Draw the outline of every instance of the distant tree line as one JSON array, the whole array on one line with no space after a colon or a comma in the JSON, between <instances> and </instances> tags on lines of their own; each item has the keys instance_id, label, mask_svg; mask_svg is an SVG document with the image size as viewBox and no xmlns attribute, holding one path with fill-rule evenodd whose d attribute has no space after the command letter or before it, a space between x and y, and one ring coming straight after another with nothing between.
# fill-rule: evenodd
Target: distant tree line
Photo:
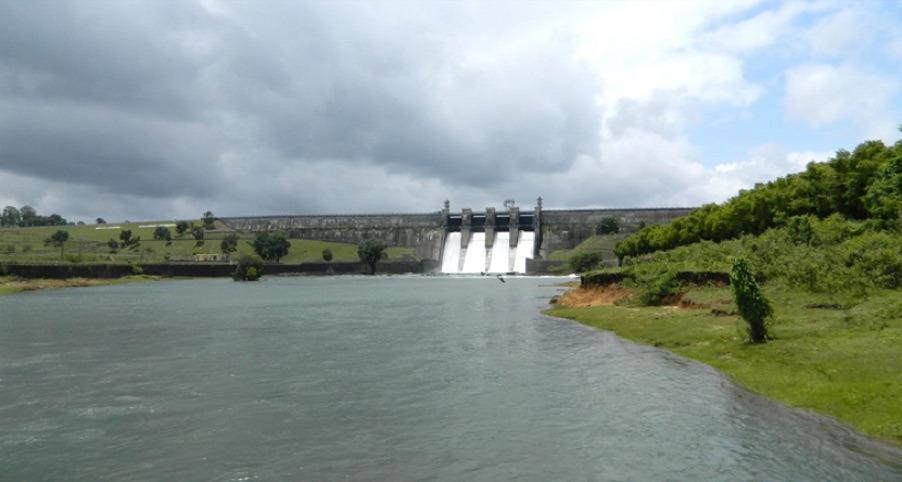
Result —
<instances>
[{"instance_id":1,"label":"distant tree line","mask_svg":"<svg viewBox=\"0 0 902 482\"><path fill-rule=\"evenodd\" d=\"M61 216L55 213L48 216L38 215L34 208L26 205L19 208L11 206L6 206L3 210L0 216L0 227L25 227L48 226L62 226L68 224L66 220Z\"/></svg>"},{"instance_id":2,"label":"distant tree line","mask_svg":"<svg viewBox=\"0 0 902 482\"><path fill-rule=\"evenodd\" d=\"M902 140L889 148L880 141L868 141L861 144L852 152L840 149L834 158L822 163L809 163L805 171L787 176L765 184L756 184L753 190L744 190L723 204L708 204L666 225L648 226L617 244L615 252L621 263L625 257L642 255L708 240L716 242L739 238L745 235L760 235L770 228L789 226L798 222L799 217L814 217L821 220L834 215L851 220L867 221L876 230L897 230L901 228L899 219L902 212Z\"/></svg>"}]
</instances>

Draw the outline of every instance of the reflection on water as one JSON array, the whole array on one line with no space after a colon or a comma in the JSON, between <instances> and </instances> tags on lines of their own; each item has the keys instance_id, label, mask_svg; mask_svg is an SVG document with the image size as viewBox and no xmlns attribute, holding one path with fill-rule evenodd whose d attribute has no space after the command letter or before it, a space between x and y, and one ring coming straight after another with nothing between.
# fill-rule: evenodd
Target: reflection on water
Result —
<instances>
[{"instance_id":1,"label":"reflection on water","mask_svg":"<svg viewBox=\"0 0 902 482\"><path fill-rule=\"evenodd\" d=\"M0 480L455 480L902 480L902 453L870 441L824 417L782 407L745 392L708 367L577 324L538 314L557 289L549 279L509 278L505 284L491 278L396 277L268 278L259 283L236 283L224 280L178 281L30 293L0 299Z\"/></svg>"}]
</instances>

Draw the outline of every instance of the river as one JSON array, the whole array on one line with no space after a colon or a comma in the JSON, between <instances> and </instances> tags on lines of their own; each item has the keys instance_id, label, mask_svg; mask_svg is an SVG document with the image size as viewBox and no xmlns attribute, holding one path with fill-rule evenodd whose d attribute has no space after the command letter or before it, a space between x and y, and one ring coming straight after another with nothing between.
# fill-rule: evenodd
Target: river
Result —
<instances>
[{"instance_id":1,"label":"river","mask_svg":"<svg viewBox=\"0 0 902 482\"><path fill-rule=\"evenodd\" d=\"M0 480L233 481L260 480L534 481L759 480L902 480L902 452L863 437L828 418L776 404L742 390L712 368L566 320L540 314L559 289L556 279L471 277L389 277L266 278L255 284L226 280L181 280L35 292L0 297Z\"/></svg>"}]
</instances>

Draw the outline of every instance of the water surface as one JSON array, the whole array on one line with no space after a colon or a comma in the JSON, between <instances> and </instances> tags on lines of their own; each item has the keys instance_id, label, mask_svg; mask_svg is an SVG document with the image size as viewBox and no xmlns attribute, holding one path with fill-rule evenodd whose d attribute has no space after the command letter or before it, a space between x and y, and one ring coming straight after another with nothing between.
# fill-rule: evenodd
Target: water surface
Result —
<instances>
[{"instance_id":1,"label":"water surface","mask_svg":"<svg viewBox=\"0 0 902 482\"><path fill-rule=\"evenodd\" d=\"M266 278L258 283L236 283L229 280L172 281L26 293L0 298L0 480L475 480L479 481L670 480L902 480L902 452L877 444L826 418L774 404L737 388L712 368L539 312L559 289L548 279L514 278L382 277L334 278Z\"/></svg>"}]
</instances>

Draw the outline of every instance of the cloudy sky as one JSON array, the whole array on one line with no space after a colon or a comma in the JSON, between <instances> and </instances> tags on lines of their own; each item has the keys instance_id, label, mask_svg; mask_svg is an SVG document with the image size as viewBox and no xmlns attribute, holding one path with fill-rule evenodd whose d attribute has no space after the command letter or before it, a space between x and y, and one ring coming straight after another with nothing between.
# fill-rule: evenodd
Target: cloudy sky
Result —
<instances>
[{"instance_id":1,"label":"cloudy sky","mask_svg":"<svg viewBox=\"0 0 902 482\"><path fill-rule=\"evenodd\" d=\"M451 199L452 208L501 206L506 198L529 207L542 195L546 208L693 206L726 200L742 188L800 170L811 160L824 160L869 138L894 143L902 134L902 3L873 1L775 2L741 1L585 2L337 1L56 1L4 0L0 6L0 206L32 206L41 214L57 213L72 221L198 218L209 209L219 216L337 213L430 212Z\"/></svg>"}]
</instances>

